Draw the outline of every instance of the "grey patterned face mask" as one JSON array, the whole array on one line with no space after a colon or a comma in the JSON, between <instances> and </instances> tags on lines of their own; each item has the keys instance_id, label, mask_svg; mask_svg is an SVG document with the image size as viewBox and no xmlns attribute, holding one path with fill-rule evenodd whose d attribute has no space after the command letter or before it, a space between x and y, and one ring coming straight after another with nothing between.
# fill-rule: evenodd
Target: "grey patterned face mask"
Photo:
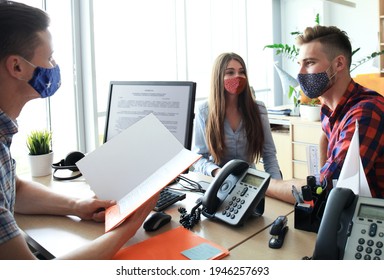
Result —
<instances>
[{"instance_id":1,"label":"grey patterned face mask","mask_svg":"<svg viewBox=\"0 0 384 280\"><path fill-rule=\"evenodd\" d=\"M312 99L321 96L324 92L326 90L331 78L332 78L336 75L336 71L331 77L328 77L327 71L329 68L326 71L318 73L306 74L298 74L298 81L302 90L307 97Z\"/></svg>"}]
</instances>

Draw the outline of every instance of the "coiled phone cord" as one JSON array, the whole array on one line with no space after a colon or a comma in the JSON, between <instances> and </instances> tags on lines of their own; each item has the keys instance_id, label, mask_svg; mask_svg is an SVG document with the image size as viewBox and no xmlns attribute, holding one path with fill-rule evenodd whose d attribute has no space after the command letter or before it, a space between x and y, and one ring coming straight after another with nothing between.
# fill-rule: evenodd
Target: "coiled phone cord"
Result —
<instances>
[{"instance_id":1,"label":"coiled phone cord","mask_svg":"<svg viewBox=\"0 0 384 280\"><path fill-rule=\"evenodd\" d=\"M187 229L191 229L200 221L201 213L201 209L199 208L202 204L202 202L200 200L192 209L190 214L188 214L185 208L181 207L177 211L181 214L180 219L179 221L182 226Z\"/></svg>"}]
</instances>

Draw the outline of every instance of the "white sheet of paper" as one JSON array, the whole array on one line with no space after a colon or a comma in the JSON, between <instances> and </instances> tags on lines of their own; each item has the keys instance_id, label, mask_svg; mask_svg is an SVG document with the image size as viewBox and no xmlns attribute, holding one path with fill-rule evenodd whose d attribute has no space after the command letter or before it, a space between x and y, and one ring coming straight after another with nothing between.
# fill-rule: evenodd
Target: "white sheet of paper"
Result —
<instances>
[{"instance_id":1,"label":"white sheet of paper","mask_svg":"<svg viewBox=\"0 0 384 280\"><path fill-rule=\"evenodd\" d=\"M118 201L118 204L120 213L120 217L128 216L142 204L150 198L149 194L153 194L165 186L168 185L171 180L184 171L185 166L189 166L197 159L196 156L192 156L192 161L191 159L191 155L189 150L183 149L170 161L164 165L130 192Z\"/></svg>"},{"instance_id":2,"label":"white sheet of paper","mask_svg":"<svg viewBox=\"0 0 384 280\"><path fill-rule=\"evenodd\" d=\"M371 193L369 187L363 167L361 159L360 154L359 133L358 122L356 121L355 131L350 144L346 156L336 187L342 187L351 189L356 195L367 197L371 197Z\"/></svg>"},{"instance_id":3,"label":"white sheet of paper","mask_svg":"<svg viewBox=\"0 0 384 280\"><path fill-rule=\"evenodd\" d=\"M191 157L198 158L195 154L186 149L153 114L150 114L128 128L77 162L77 165L93 191L101 199L110 199L119 200L124 197L131 191L151 178L155 172L183 150L187 151L190 161ZM179 174L167 174L168 178L174 176L171 180Z\"/></svg>"}]
</instances>

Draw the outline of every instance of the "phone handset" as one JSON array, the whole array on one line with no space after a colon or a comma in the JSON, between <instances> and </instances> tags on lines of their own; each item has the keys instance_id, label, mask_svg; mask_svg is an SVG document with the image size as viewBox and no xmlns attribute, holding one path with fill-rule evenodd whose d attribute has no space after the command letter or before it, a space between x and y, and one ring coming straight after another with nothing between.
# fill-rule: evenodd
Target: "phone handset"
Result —
<instances>
[{"instance_id":1,"label":"phone handset","mask_svg":"<svg viewBox=\"0 0 384 280\"><path fill-rule=\"evenodd\" d=\"M249 164L246 161L234 159L225 164L213 180L210 185L206 191L202 200L203 210L203 214L209 217L213 217L218 207L238 181L240 176L249 168Z\"/></svg>"},{"instance_id":2,"label":"phone handset","mask_svg":"<svg viewBox=\"0 0 384 280\"><path fill-rule=\"evenodd\" d=\"M215 218L232 225L241 225L251 216L261 216L264 211L264 196L270 180L270 174L250 167L248 163L242 160L231 160L222 168L217 176L212 182L201 201L203 208L201 213L208 218Z\"/></svg>"},{"instance_id":3,"label":"phone handset","mask_svg":"<svg viewBox=\"0 0 384 280\"><path fill-rule=\"evenodd\" d=\"M355 208L350 206L354 205L357 198L351 189L345 188L332 188L328 197L326 206L318 232L313 258L314 259L322 259L327 260L338 259L342 259L345 247L348 227Z\"/></svg>"}]
</instances>

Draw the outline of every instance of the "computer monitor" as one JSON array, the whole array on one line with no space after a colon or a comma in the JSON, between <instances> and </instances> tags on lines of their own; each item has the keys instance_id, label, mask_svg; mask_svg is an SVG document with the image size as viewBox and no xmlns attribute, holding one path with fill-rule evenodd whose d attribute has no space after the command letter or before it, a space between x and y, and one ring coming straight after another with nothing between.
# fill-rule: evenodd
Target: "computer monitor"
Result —
<instances>
[{"instance_id":1,"label":"computer monitor","mask_svg":"<svg viewBox=\"0 0 384 280\"><path fill-rule=\"evenodd\" d=\"M193 130L194 109L196 90L196 83L187 81L111 81L110 85L108 105L106 113L106 121L104 139L104 143L106 142L148 114L153 113L164 125L180 142L186 149L191 149L192 136Z\"/></svg>"}]
</instances>

